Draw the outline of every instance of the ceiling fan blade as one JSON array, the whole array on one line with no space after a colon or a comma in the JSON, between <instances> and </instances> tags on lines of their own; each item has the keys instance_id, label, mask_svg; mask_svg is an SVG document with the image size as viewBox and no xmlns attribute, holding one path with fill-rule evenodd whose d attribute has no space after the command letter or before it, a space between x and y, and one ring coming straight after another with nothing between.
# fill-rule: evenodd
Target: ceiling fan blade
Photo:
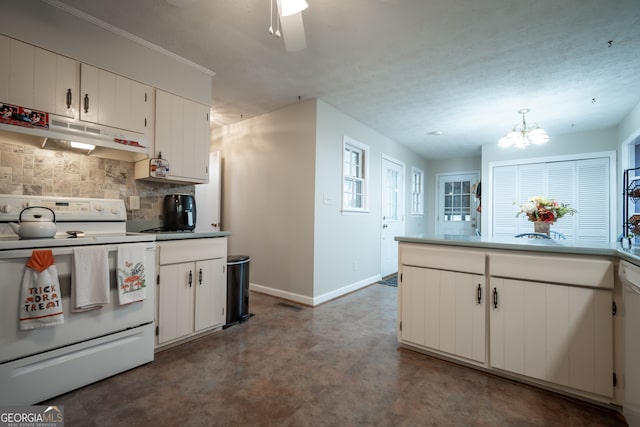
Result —
<instances>
[{"instance_id":1,"label":"ceiling fan blade","mask_svg":"<svg viewBox=\"0 0 640 427\"><path fill-rule=\"evenodd\" d=\"M200 0L166 0L167 2L168 3L176 7L183 7L188 6L199 1Z\"/></svg>"},{"instance_id":2,"label":"ceiling fan blade","mask_svg":"<svg viewBox=\"0 0 640 427\"><path fill-rule=\"evenodd\" d=\"M307 47L303 22L301 12L293 15L282 17L280 17L280 22L286 50L290 52L300 51Z\"/></svg>"},{"instance_id":3,"label":"ceiling fan blade","mask_svg":"<svg viewBox=\"0 0 640 427\"><path fill-rule=\"evenodd\" d=\"M285 43L285 47L288 52L293 52L302 50L307 47L303 21L302 12L287 16L282 16L281 13L282 8L281 4L281 0L277 0L278 11L278 15L283 38Z\"/></svg>"}]
</instances>

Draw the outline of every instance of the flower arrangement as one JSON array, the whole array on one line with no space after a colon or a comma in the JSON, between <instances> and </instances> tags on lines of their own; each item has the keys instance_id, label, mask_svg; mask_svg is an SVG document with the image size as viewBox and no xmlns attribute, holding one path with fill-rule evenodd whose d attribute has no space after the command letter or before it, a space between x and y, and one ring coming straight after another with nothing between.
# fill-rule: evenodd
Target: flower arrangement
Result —
<instances>
[{"instance_id":1,"label":"flower arrangement","mask_svg":"<svg viewBox=\"0 0 640 427\"><path fill-rule=\"evenodd\" d=\"M536 222L541 221L547 223L552 223L568 214L571 215L575 214L577 211L566 204L557 202L553 199L549 199L541 196L537 196L533 197L530 197L526 203L520 205L520 209L516 216L523 214L527 215L529 221Z\"/></svg>"}]
</instances>

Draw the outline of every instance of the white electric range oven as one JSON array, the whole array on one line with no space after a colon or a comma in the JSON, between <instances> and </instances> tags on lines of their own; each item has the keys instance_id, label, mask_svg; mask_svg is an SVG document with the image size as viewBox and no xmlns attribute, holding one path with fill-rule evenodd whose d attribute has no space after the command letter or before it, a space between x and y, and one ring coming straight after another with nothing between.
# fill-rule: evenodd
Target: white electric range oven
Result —
<instances>
[{"instance_id":1,"label":"white electric range oven","mask_svg":"<svg viewBox=\"0 0 640 427\"><path fill-rule=\"evenodd\" d=\"M118 246L143 242L146 248L144 259L145 276L149 282L155 283L155 235L126 233L126 212L123 200L30 196L0 195L0 405L34 404L151 361L154 353L154 340L155 286L147 286L146 300L119 306L117 293L116 258ZM34 250L52 249L58 274L64 314L64 324L19 331L18 322L21 285L26 263ZM110 303L100 309L74 314L70 309L70 299L73 247L98 244L108 249L110 280ZM32 206L48 207L54 211L56 219L56 235L51 238L20 239L9 226L9 222L17 222L21 211Z\"/></svg>"}]
</instances>

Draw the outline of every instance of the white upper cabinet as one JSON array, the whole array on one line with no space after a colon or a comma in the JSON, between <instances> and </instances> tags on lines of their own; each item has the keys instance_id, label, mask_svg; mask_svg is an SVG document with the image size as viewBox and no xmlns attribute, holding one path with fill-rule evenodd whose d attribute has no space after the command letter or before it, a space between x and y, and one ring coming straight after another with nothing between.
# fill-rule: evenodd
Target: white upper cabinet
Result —
<instances>
[{"instance_id":1,"label":"white upper cabinet","mask_svg":"<svg viewBox=\"0 0 640 427\"><path fill-rule=\"evenodd\" d=\"M3 60L0 69L0 102L4 102L72 118L77 118L78 87L79 83L78 76L79 63L68 58L4 36L0 36L0 56Z\"/></svg>"},{"instance_id":2,"label":"white upper cabinet","mask_svg":"<svg viewBox=\"0 0 640 427\"><path fill-rule=\"evenodd\" d=\"M132 80L86 64L81 64L81 96L80 119L85 121L135 132L144 134L147 126L147 105L151 88L138 82Z\"/></svg>"},{"instance_id":3,"label":"white upper cabinet","mask_svg":"<svg viewBox=\"0 0 640 427\"><path fill-rule=\"evenodd\" d=\"M209 141L209 107L157 89L156 93L155 148L156 157L160 155L169 162L169 180L197 183L208 183Z\"/></svg>"},{"instance_id":4,"label":"white upper cabinet","mask_svg":"<svg viewBox=\"0 0 640 427\"><path fill-rule=\"evenodd\" d=\"M0 60L0 102L9 102L9 91L10 63L9 59L10 57L10 49L11 39L0 35L0 58L3 60Z\"/></svg>"}]
</instances>

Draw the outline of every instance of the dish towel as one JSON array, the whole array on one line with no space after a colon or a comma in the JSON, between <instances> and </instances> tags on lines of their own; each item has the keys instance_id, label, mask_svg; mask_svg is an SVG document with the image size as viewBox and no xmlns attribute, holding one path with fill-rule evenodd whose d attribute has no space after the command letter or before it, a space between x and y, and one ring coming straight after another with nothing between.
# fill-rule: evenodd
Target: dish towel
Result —
<instances>
[{"instance_id":1,"label":"dish towel","mask_svg":"<svg viewBox=\"0 0 640 427\"><path fill-rule=\"evenodd\" d=\"M117 266L119 303L123 305L144 300L146 297L146 282L144 260L146 248L146 244L142 243L138 244L126 244L118 245Z\"/></svg>"},{"instance_id":2,"label":"dish towel","mask_svg":"<svg viewBox=\"0 0 640 427\"><path fill-rule=\"evenodd\" d=\"M57 268L54 264L53 250L34 251L27 262L21 285L21 300L19 314L19 330L27 330L45 326L51 326L64 323L64 317L61 299Z\"/></svg>"},{"instance_id":3,"label":"dish towel","mask_svg":"<svg viewBox=\"0 0 640 427\"><path fill-rule=\"evenodd\" d=\"M73 249L73 262L71 278L72 312L83 312L102 308L110 302L109 293L110 278L109 274L108 255L108 250L104 247L78 247Z\"/></svg>"}]
</instances>

